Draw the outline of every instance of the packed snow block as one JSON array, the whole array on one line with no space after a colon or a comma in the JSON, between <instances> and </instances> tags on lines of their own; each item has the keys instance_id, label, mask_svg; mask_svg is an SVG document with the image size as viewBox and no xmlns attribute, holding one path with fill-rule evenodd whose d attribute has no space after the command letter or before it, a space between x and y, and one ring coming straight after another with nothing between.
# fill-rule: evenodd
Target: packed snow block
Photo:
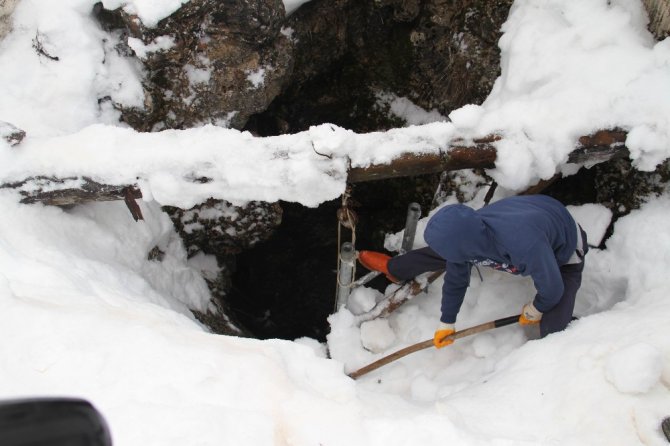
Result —
<instances>
[{"instance_id":1,"label":"packed snow block","mask_svg":"<svg viewBox=\"0 0 670 446\"><path fill-rule=\"evenodd\" d=\"M589 244L593 246L599 246L611 222L613 216L612 211L603 205L599 204L586 204L579 206L567 206L568 210L575 220L587 234Z\"/></svg>"},{"instance_id":2,"label":"packed snow block","mask_svg":"<svg viewBox=\"0 0 670 446\"><path fill-rule=\"evenodd\" d=\"M395 341L395 334L389 325L387 319L377 319L363 323L360 328L361 330L361 342L366 349L374 353L382 352L392 345Z\"/></svg>"},{"instance_id":3,"label":"packed snow block","mask_svg":"<svg viewBox=\"0 0 670 446\"><path fill-rule=\"evenodd\" d=\"M372 288L362 287L358 287L352 291L347 303L347 307L353 314L357 315L365 313L371 310L379 299L383 297L380 292Z\"/></svg>"}]
</instances>

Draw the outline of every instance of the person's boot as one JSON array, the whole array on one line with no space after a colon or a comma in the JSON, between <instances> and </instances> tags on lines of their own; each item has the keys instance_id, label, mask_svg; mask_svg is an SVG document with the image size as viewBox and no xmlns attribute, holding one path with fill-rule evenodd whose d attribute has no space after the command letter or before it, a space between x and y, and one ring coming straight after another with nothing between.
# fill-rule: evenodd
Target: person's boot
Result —
<instances>
[{"instance_id":1,"label":"person's boot","mask_svg":"<svg viewBox=\"0 0 670 446\"><path fill-rule=\"evenodd\" d=\"M662 421L661 426L663 432L669 443L670 441L670 417L667 417Z\"/></svg>"},{"instance_id":2,"label":"person's boot","mask_svg":"<svg viewBox=\"0 0 670 446\"><path fill-rule=\"evenodd\" d=\"M371 271L377 271L383 273L391 281L395 283L400 283L401 281L389 273L388 268L388 263L391 257L383 253L372 251L367 251L359 251L358 256L359 262L367 269Z\"/></svg>"}]
</instances>

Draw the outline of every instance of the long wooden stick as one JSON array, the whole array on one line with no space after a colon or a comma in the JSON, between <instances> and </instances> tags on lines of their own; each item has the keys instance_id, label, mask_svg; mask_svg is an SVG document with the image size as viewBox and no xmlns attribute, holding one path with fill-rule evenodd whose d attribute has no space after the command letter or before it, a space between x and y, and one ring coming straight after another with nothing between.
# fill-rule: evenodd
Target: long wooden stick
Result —
<instances>
[{"instance_id":1,"label":"long wooden stick","mask_svg":"<svg viewBox=\"0 0 670 446\"><path fill-rule=\"evenodd\" d=\"M382 358L360 369L348 374L349 377L355 379L394 361L410 354L433 346L433 339L429 339L424 341L414 344ZM518 322L520 315L516 315L488 322L456 332L443 339L451 339L455 340L485 331L504 326L513 324Z\"/></svg>"}]
</instances>

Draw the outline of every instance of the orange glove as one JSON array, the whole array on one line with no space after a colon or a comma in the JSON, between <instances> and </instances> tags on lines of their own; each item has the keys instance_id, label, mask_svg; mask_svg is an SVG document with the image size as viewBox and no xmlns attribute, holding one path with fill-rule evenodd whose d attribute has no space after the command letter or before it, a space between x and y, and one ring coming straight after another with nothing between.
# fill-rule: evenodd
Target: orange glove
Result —
<instances>
[{"instance_id":1,"label":"orange glove","mask_svg":"<svg viewBox=\"0 0 670 446\"><path fill-rule=\"evenodd\" d=\"M542 313L536 309L532 302L531 302L523 306L521 314L519 318L519 325L530 325L537 324L541 321L542 317Z\"/></svg>"},{"instance_id":2,"label":"orange glove","mask_svg":"<svg viewBox=\"0 0 670 446\"><path fill-rule=\"evenodd\" d=\"M450 335L455 332L455 328L454 324L441 322L435 332L433 341L434 345L437 349L450 345L455 341L452 339L444 339L445 337Z\"/></svg>"}]
</instances>

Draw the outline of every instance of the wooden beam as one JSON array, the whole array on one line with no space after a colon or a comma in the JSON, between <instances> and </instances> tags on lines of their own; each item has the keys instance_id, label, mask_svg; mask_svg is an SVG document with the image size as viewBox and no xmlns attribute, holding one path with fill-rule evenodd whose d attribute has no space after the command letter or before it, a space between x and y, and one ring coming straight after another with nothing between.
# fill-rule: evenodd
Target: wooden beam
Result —
<instances>
[{"instance_id":1,"label":"wooden beam","mask_svg":"<svg viewBox=\"0 0 670 446\"><path fill-rule=\"evenodd\" d=\"M348 182L353 183L398 177L410 176L471 168L494 168L497 155L495 143L503 138L498 134L466 143L462 140L452 141L444 152L436 154L415 154L407 153L396 158L387 164L378 164L363 168L351 168L348 174ZM23 197L22 203L32 203L39 202L49 205L67 206L92 201L126 200L134 217L140 218L131 202L131 198L142 198L137 184L111 185L102 184L87 177L75 177L61 178L41 176L28 178L19 182L0 184L0 188L17 188ZM579 139L575 150L568 156L568 163L581 164L598 164L615 158L628 156L629 152L625 146L626 132L618 129L600 131ZM193 182L209 182L208 178L195 175Z\"/></svg>"},{"instance_id":2,"label":"wooden beam","mask_svg":"<svg viewBox=\"0 0 670 446\"><path fill-rule=\"evenodd\" d=\"M446 152L438 154L405 154L395 159L390 163L370 166L365 168L352 168L349 172L348 181L352 183L391 178L402 176L411 176L471 168L479 168L490 169L495 167L497 153L494 143L502 139L498 134L484 138L475 140L470 144L464 146L463 141L452 142ZM568 162L575 164L596 164L616 158L629 156L629 152L625 146L626 132L618 129L599 131L593 134L579 138L576 149L568 156Z\"/></svg>"},{"instance_id":3,"label":"wooden beam","mask_svg":"<svg viewBox=\"0 0 670 446\"><path fill-rule=\"evenodd\" d=\"M490 140L480 140L469 146L454 146L445 153L433 154L404 154L387 164L380 164L362 168L353 168L349 170L348 181L353 183L398 177L419 175L471 168L494 168L497 152Z\"/></svg>"},{"instance_id":4,"label":"wooden beam","mask_svg":"<svg viewBox=\"0 0 670 446\"><path fill-rule=\"evenodd\" d=\"M141 190L135 185L110 185L102 184L86 177L81 178L73 177L61 178L40 176L28 178L20 182L1 184L0 188L9 188L18 189L23 198L20 202L29 204L39 202L46 205L69 206L92 201L107 201L124 200L128 203L131 198L136 199L142 198Z\"/></svg>"}]
</instances>

